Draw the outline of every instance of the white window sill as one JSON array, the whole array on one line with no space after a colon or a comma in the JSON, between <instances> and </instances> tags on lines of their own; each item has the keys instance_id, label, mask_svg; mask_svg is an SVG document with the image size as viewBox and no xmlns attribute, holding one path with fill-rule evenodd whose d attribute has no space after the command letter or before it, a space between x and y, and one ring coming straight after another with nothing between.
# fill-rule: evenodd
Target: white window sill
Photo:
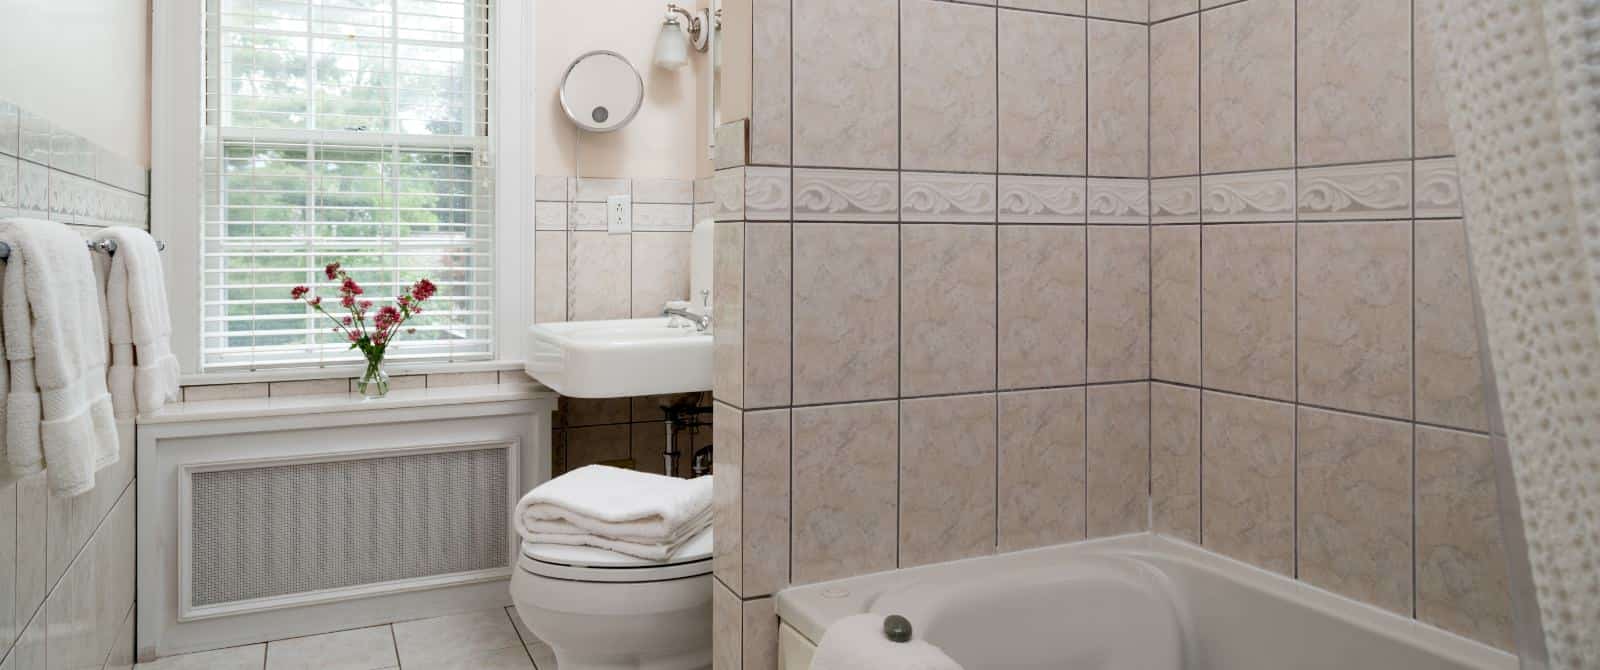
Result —
<instances>
[{"instance_id":1,"label":"white window sill","mask_svg":"<svg viewBox=\"0 0 1600 670\"><path fill-rule=\"evenodd\" d=\"M196 386L353 378L359 378L364 373L364 366L358 364L317 368L294 368L222 373L198 373L181 375L180 382L181 386ZM385 365L384 369L391 377L395 376L521 370L525 366L522 360L491 360L487 361L444 363L424 363Z\"/></svg>"},{"instance_id":2,"label":"white window sill","mask_svg":"<svg viewBox=\"0 0 1600 670\"><path fill-rule=\"evenodd\" d=\"M375 410L384 410L544 399L554 400L556 393L536 384L497 384L469 386L442 387L396 390L379 399L368 400L357 394L331 394L278 397L262 397L173 403L155 412L137 417L138 425L157 425L288 416L304 416Z\"/></svg>"}]
</instances>

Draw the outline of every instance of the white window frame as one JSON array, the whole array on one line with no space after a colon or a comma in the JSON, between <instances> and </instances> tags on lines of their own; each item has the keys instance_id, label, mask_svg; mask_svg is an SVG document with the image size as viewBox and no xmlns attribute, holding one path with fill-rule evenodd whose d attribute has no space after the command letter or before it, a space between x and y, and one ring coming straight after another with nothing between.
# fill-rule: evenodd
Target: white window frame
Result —
<instances>
[{"instance_id":1,"label":"white window frame","mask_svg":"<svg viewBox=\"0 0 1600 670\"><path fill-rule=\"evenodd\" d=\"M186 384L359 376L360 365L231 373L201 373L202 162L204 122L205 0L152 0L151 233L166 244L166 281L173 328L172 343ZM525 355L525 328L531 323L533 274L533 80L535 64L533 3L522 0L498 0L492 4L489 116L492 124L490 151L495 165L494 224L492 361L420 364L390 368L391 374L520 368Z\"/></svg>"}]
</instances>

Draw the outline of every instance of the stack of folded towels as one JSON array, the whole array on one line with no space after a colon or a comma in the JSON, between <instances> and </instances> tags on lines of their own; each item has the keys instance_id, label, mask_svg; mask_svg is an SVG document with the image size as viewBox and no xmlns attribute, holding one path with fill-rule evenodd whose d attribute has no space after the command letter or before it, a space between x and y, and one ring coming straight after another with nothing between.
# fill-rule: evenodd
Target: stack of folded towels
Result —
<instances>
[{"instance_id":1,"label":"stack of folded towels","mask_svg":"<svg viewBox=\"0 0 1600 670\"><path fill-rule=\"evenodd\" d=\"M655 561L669 561L682 546L712 524L712 476L683 479L599 465L592 465L573 470L533 489L519 501L515 517L518 532L527 542L590 546Z\"/></svg>"}]
</instances>

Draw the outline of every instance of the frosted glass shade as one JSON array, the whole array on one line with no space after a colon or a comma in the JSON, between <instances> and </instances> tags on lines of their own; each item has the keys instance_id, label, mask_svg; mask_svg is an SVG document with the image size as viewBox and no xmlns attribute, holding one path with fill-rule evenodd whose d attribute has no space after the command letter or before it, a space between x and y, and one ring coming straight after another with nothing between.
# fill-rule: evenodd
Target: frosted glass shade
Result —
<instances>
[{"instance_id":1,"label":"frosted glass shade","mask_svg":"<svg viewBox=\"0 0 1600 670\"><path fill-rule=\"evenodd\" d=\"M657 41L653 60L655 65L667 69L678 69L684 67L688 61L688 41L677 22L669 22L664 24Z\"/></svg>"}]
</instances>

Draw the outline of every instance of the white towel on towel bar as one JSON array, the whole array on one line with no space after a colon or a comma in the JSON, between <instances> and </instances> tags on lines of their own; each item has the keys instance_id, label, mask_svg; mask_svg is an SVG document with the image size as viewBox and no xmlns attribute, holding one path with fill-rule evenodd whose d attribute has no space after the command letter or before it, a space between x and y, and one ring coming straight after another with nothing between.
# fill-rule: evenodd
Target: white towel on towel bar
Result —
<instances>
[{"instance_id":1,"label":"white towel on towel bar","mask_svg":"<svg viewBox=\"0 0 1600 670\"><path fill-rule=\"evenodd\" d=\"M152 412L177 399L179 391L179 366L171 348L171 326L159 246L147 232L137 228L111 227L97 233L94 240L110 240L116 243L115 254L93 253L104 295L111 354L108 384L117 418L127 418Z\"/></svg>"},{"instance_id":2,"label":"white towel on towel bar","mask_svg":"<svg viewBox=\"0 0 1600 670\"><path fill-rule=\"evenodd\" d=\"M24 476L45 469L52 494L72 497L94 488L96 471L117 461L119 444L110 396L106 387L107 335L95 272L81 236L59 223L22 218L0 221L0 240L12 248L0 288L0 319L11 382L6 401L5 456L13 476Z\"/></svg>"},{"instance_id":3,"label":"white towel on towel bar","mask_svg":"<svg viewBox=\"0 0 1600 670\"><path fill-rule=\"evenodd\" d=\"M613 539L628 538L635 542L664 543L683 536L685 528L708 523L712 496L712 476L683 479L600 465L588 465L561 475L533 489L519 501L515 517L518 531L525 539L530 537L532 523L542 521L565 521L587 533Z\"/></svg>"}]
</instances>

